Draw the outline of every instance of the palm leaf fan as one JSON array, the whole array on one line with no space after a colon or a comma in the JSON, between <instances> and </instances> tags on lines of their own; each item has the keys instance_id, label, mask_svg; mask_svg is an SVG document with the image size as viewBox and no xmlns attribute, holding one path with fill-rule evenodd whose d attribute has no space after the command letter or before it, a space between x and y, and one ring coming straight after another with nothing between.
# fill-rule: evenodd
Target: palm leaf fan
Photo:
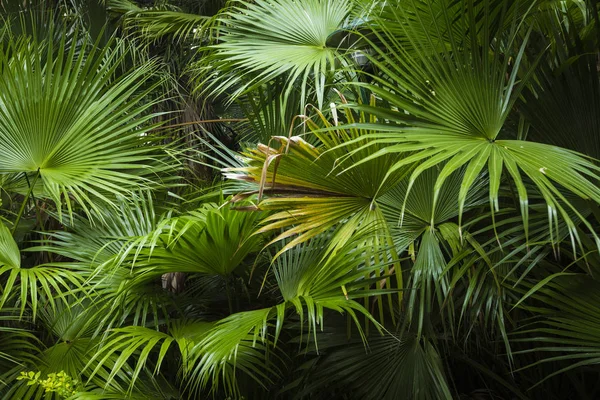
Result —
<instances>
[{"instance_id":1,"label":"palm leaf fan","mask_svg":"<svg viewBox=\"0 0 600 400\"><path fill-rule=\"evenodd\" d=\"M64 204L71 214L74 200L86 210L97 209L98 202L114 204L112 199L117 195L127 195L138 189L156 186L159 182L158 173L169 165L159 160L165 156L162 148L149 133L154 115L151 111L156 101L149 97L155 65L151 62L142 63L136 69L117 74L118 69L126 69L126 59L135 50L120 42L114 41L111 46L99 49L86 42L78 52L75 47L67 47L64 40L56 47L53 43L24 39L12 41L0 50L0 156L4 160L0 166L0 174L12 175L19 174L28 175L37 197L52 199L57 205L60 216Z\"/></svg>"}]
</instances>

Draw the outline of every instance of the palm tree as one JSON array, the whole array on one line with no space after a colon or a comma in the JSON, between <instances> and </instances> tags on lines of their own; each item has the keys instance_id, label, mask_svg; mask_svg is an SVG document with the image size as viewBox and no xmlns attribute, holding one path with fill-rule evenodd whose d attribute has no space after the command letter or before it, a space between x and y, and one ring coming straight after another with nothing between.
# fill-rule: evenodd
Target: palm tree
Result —
<instances>
[{"instance_id":1,"label":"palm tree","mask_svg":"<svg viewBox=\"0 0 600 400\"><path fill-rule=\"evenodd\" d=\"M594 0L412 0L391 2L336 0L238 0L227 3L105 0L109 21L104 35L95 40L82 1L45 2L46 9L71 11L36 14L35 23L6 25L0 49L0 138L2 201L0 211L0 393L4 399L64 398L75 399L330 399L596 399L600 345L597 290L600 267L598 160L600 85L600 10ZM76 30L61 23L74 15ZM43 37L36 33L42 25L50 34Z\"/></svg>"}]
</instances>

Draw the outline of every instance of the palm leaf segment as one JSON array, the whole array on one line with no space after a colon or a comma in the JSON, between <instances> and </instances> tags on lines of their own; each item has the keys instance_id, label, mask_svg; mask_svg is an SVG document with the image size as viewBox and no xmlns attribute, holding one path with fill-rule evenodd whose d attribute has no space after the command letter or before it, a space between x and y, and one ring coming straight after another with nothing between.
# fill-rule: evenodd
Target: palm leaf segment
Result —
<instances>
[{"instance_id":1,"label":"palm leaf segment","mask_svg":"<svg viewBox=\"0 0 600 400\"><path fill-rule=\"evenodd\" d=\"M51 198L59 205L64 201L69 209L73 199L86 208L95 208L94 200L110 201L113 195L131 193L132 189L151 185L156 176L148 177L160 170L156 162L156 147L150 145L145 124L154 116L149 112L154 102L142 100L150 87L148 82L155 68L152 63L145 63L115 79L114 73L123 66L130 49L118 43L101 51L84 42L80 52L73 46L67 50L64 40L56 49L51 42L39 43L22 40L17 42L13 41L0 51L0 156L3 160L0 166L0 174L26 174L39 185L41 194Z\"/></svg>"}]
</instances>

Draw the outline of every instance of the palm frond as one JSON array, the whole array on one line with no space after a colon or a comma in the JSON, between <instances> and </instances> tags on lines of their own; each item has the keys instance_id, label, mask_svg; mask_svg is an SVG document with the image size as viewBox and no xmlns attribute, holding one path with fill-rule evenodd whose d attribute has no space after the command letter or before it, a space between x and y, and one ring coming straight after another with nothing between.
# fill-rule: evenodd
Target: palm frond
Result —
<instances>
[{"instance_id":1,"label":"palm frond","mask_svg":"<svg viewBox=\"0 0 600 400\"><path fill-rule=\"evenodd\" d=\"M6 276L0 300L0 309L10 301L14 301L13 305L19 305L22 317L26 308L30 305L33 319L35 319L39 301L46 301L55 308L55 296L59 297L63 293L69 292L74 288L80 287L82 280L78 274L70 269L47 266L37 266L30 268L21 268L21 256L17 245L12 237L11 233L5 225L0 222L0 276Z\"/></svg>"},{"instance_id":2,"label":"palm frond","mask_svg":"<svg viewBox=\"0 0 600 400\"><path fill-rule=\"evenodd\" d=\"M35 197L49 197L56 203L59 213L65 205L70 215L74 201L88 211L97 208L98 201L112 204L115 195L132 193L136 189L157 186L157 174L170 165L164 163L162 149L148 133L154 114L150 111L155 102L147 97L154 86L149 80L156 68L154 63L148 62L118 77L114 73L124 66L131 49L119 42L100 50L86 43L79 52L66 46L64 39L56 48L51 42L11 41L0 52L1 95L0 130L0 153L4 161L0 169L1 174L29 174L30 180L39 178L44 188Z\"/></svg>"},{"instance_id":3,"label":"palm frond","mask_svg":"<svg viewBox=\"0 0 600 400\"><path fill-rule=\"evenodd\" d=\"M104 367L107 360L111 359L111 363L112 370L109 376L103 379L108 386L117 374L121 371L124 365L133 354L137 355L136 365L130 378L131 382L129 389L131 391L140 373L146 364L152 350L158 345L158 357L155 362L154 375L159 371L166 354L174 340L170 335L161 332L143 327L135 326L115 329L113 334L104 341L99 351L94 354L86 366L87 367L91 365L96 367L90 373L89 379L91 379ZM119 357L114 357L117 353Z\"/></svg>"},{"instance_id":4,"label":"palm frond","mask_svg":"<svg viewBox=\"0 0 600 400\"><path fill-rule=\"evenodd\" d=\"M534 311L539 316L533 319L533 323L522 328L520 334L529 336L519 340L538 345L535 350L557 355L548 357L539 362L547 362L553 360L569 360L568 364L560 373L579 366L598 363L598 338L596 326L598 324L597 317L599 311L595 301L598 283L582 274L567 274L563 273L550 276L535 286L527 284L522 287L529 289L528 294L529 300L525 300L521 307Z\"/></svg>"},{"instance_id":5,"label":"palm frond","mask_svg":"<svg viewBox=\"0 0 600 400\"><path fill-rule=\"evenodd\" d=\"M224 26L220 29L219 43L212 47L211 66L198 74L206 76L203 81L208 84L207 88L217 94L232 92L234 98L252 88L268 82L278 77L287 78L286 98L296 83L300 82L301 98L305 99L310 86L314 87L320 108L324 103L325 86L335 72L336 63L344 63L343 51L328 43L328 39L332 34L341 29L352 8L352 2L345 0L303 0L292 3L280 0L261 0L252 2L238 1L233 3L230 9L222 14L222 22ZM216 67L218 74L212 73Z\"/></svg>"},{"instance_id":6,"label":"palm frond","mask_svg":"<svg viewBox=\"0 0 600 400\"><path fill-rule=\"evenodd\" d=\"M323 132L313 121L306 122L321 144L315 147L299 137L273 137L281 146L277 149L261 144L245 153L247 166L239 168L229 168L225 170L225 177L257 184L257 191L238 194L239 199L258 193L259 208L277 211L266 219L267 224L260 230L265 232L283 228L287 229L272 242L298 234L284 249L290 248L332 228L343 221L351 232L360 226L373 225L384 221L376 202L378 197L384 194L396 184L410 168L399 170L384 183L386 171L399 159L394 156L378 158L344 174L336 173L342 168L337 161L349 151L338 147L347 141L362 137L366 134L365 130L353 128L345 129L330 123L322 114L318 113L319 120L328 128ZM364 113L357 116L349 111L344 114L349 121L366 121L371 117ZM354 160L358 161L377 151L375 147L364 152L359 151ZM269 196L263 200L263 195Z\"/></svg>"},{"instance_id":7,"label":"palm frond","mask_svg":"<svg viewBox=\"0 0 600 400\"><path fill-rule=\"evenodd\" d=\"M380 108L389 123L360 126L379 132L355 140L339 147L364 143L361 152L371 146L385 146L362 160L367 163L378 157L401 153L404 157L388 170L390 174L415 163L420 163L409 176L409 192L419 175L429 168L444 164L433 189L433 204L437 203L441 187L450 175L461 168L466 168L458 197L459 219L462 215L467 194L480 174L487 173L489 177L489 198L492 211L499 210L498 191L504 174L510 178L517 190L526 236L528 232L529 194L524 181L532 181L547 205L549 227L554 230L556 218L563 218L569 226L574 248L579 236L569 212L573 212L580 217L576 209L561 192L563 188L585 199L600 200L597 184L599 169L594 163L574 151L534 142L501 138L509 131L507 121L514 105L532 74L537 61L533 59L526 68L522 62L530 33L522 28L526 14L506 13L497 24L500 28L492 29L491 8L484 8L477 14L469 1L462 1L440 14L433 14L426 6L414 10L417 21L422 12L435 20L435 29L446 32L456 28L452 21L461 20L469 29L448 35L450 48L434 52L424 51L438 40L423 34L430 28L421 22L398 26L417 51L413 53L404 48L382 21L381 30L373 32L384 45L371 60L385 74L374 78L377 83L366 87L390 103L393 110ZM404 9L393 9L398 21L411 18ZM369 112L377 114L378 109L368 108Z\"/></svg>"},{"instance_id":8,"label":"palm frond","mask_svg":"<svg viewBox=\"0 0 600 400\"><path fill-rule=\"evenodd\" d=\"M325 388L331 390L332 386L338 390L340 395L345 394L353 398L374 399L402 398L419 399L453 399L452 393L444 373L440 356L430 342L405 335L401 337L391 334L369 338L367 349L360 341L348 340L339 334L324 337L321 341L323 354L317 361L316 365L305 381L301 393L317 393Z\"/></svg>"},{"instance_id":9,"label":"palm frond","mask_svg":"<svg viewBox=\"0 0 600 400\"><path fill-rule=\"evenodd\" d=\"M154 41L166 36L170 36L178 40L182 40L188 38L200 37L206 32L203 32L211 21L210 17L182 12L181 10L174 6L167 4L158 4L152 7L147 7L143 8L127 0L109 0L106 5L107 9L113 13L121 16L121 21L126 29L136 32L144 40Z\"/></svg>"}]
</instances>

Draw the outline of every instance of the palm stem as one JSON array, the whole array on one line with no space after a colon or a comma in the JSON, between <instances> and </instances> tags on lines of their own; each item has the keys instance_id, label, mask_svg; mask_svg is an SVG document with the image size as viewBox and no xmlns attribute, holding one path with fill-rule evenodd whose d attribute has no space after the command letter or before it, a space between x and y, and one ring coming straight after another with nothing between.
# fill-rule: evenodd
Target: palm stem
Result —
<instances>
[{"instance_id":1,"label":"palm stem","mask_svg":"<svg viewBox=\"0 0 600 400\"><path fill-rule=\"evenodd\" d=\"M228 277L225 282L226 288L226 292L228 303L229 311L230 315L234 313L233 309L232 296L230 284L230 278Z\"/></svg>"},{"instance_id":2,"label":"palm stem","mask_svg":"<svg viewBox=\"0 0 600 400\"><path fill-rule=\"evenodd\" d=\"M32 193L38 178L39 178L40 174L39 167L32 183L30 184L26 173L24 173L29 186L29 189L21 205L19 212L15 221L11 232L13 235L16 230L25 209L25 207Z\"/></svg>"}]
</instances>

